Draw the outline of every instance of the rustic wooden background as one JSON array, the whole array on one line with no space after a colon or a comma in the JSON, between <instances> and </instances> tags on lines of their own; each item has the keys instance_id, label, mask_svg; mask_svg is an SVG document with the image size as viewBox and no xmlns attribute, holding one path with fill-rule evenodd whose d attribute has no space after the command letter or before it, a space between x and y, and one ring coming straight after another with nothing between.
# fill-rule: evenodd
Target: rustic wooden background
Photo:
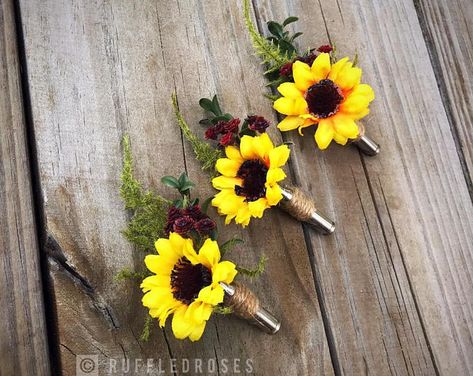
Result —
<instances>
[{"instance_id":1,"label":"rustic wooden background","mask_svg":"<svg viewBox=\"0 0 473 376\"><path fill-rule=\"evenodd\" d=\"M252 16L264 33L266 20L300 15L296 28L305 32L299 43L307 47L336 42L338 50L351 57L358 50L365 81L373 86L377 95L365 124L370 135L382 145L378 157L364 157L355 148L334 146L323 153L315 149L311 131L303 138L284 133L284 140L294 142L289 177L316 197L320 207L337 220L337 230L333 236L322 236L274 209L263 220L253 222L246 232L232 225L225 236L240 235L247 243L231 253L234 260L251 266L264 251L270 258L264 277L250 284L282 321L282 330L273 337L265 334L235 318L213 317L202 340L195 344L175 340L169 328L155 331L149 343L139 342L144 314L137 285L114 281L114 275L124 267L141 268L143 258L118 234L128 220L118 193L121 164L120 140L125 133L130 134L138 177L149 187L173 194L159 183L160 176L185 171L198 183L200 197L213 193L176 125L169 98L176 89L183 114L197 132L202 113L197 104L198 98L218 93L225 109L234 114L260 113L277 122L270 104L262 95L265 83L244 26L241 0L108 1L4 0L0 2L0 242L0 313L0 375L74 375L76 354L98 354L103 366L109 358L161 358L165 367L173 359L252 359L256 375L388 375L473 375L473 132L473 3L469 0L252 0ZM274 128L271 135L281 141L281 135Z\"/></svg>"}]
</instances>

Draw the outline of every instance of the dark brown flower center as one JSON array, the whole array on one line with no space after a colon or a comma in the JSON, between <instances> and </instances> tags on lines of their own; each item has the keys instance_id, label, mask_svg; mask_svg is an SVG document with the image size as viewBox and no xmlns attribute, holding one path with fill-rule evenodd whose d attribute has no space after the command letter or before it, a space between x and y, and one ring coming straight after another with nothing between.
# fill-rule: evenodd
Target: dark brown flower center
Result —
<instances>
[{"instance_id":1,"label":"dark brown flower center","mask_svg":"<svg viewBox=\"0 0 473 376\"><path fill-rule=\"evenodd\" d=\"M338 110L340 104L344 98L341 91L335 83L329 79L324 79L313 85L307 90L306 99L310 113L311 113L318 118L326 118L335 114Z\"/></svg>"},{"instance_id":2,"label":"dark brown flower center","mask_svg":"<svg viewBox=\"0 0 473 376\"><path fill-rule=\"evenodd\" d=\"M202 264L193 265L186 257L182 257L175 265L171 273L171 287L174 298L182 302L187 305L191 304L198 296L201 289L211 284L212 280L212 276L210 270Z\"/></svg>"},{"instance_id":3,"label":"dark brown flower center","mask_svg":"<svg viewBox=\"0 0 473 376\"><path fill-rule=\"evenodd\" d=\"M240 167L237 173L238 177L243 179L243 186L235 186L235 192L237 195L246 197L245 201L249 202L258 200L260 198L265 196L266 192L265 186L268 169L264 163L257 159L253 160L246 160Z\"/></svg>"}]
</instances>

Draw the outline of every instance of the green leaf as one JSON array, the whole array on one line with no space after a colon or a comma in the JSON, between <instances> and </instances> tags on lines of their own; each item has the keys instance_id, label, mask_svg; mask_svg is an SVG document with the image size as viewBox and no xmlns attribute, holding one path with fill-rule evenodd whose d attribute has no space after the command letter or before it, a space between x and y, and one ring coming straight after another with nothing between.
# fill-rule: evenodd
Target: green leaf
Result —
<instances>
[{"instance_id":1,"label":"green leaf","mask_svg":"<svg viewBox=\"0 0 473 376\"><path fill-rule=\"evenodd\" d=\"M283 37L283 26L278 23L274 21L268 21L267 23L268 29L272 34L278 37Z\"/></svg>"},{"instance_id":2,"label":"green leaf","mask_svg":"<svg viewBox=\"0 0 473 376\"><path fill-rule=\"evenodd\" d=\"M213 196L209 196L202 204L201 207L201 211L206 214L207 214L208 209L209 205L213 198Z\"/></svg>"},{"instance_id":3,"label":"green leaf","mask_svg":"<svg viewBox=\"0 0 473 376\"><path fill-rule=\"evenodd\" d=\"M232 238L223 243L219 248L222 256L228 251L229 251L235 247L238 244L244 243L245 242L241 239L237 238Z\"/></svg>"},{"instance_id":4,"label":"green leaf","mask_svg":"<svg viewBox=\"0 0 473 376\"><path fill-rule=\"evenodd\" d=\"M114 276L114 280L118 281L122 281L128 279L135 279L142 280L151 274L147 271L143 272L138 272L132 271L126 268L121 270Z\"/></svg>"},{"instance_id":5,"label":"green leaf","mask_svg":"<svg viewBox=\"0 0 473 376\"><path fill-rule=\"evenodd\" d=\"M172 176L164 176L161 178L161 182L165 185L169 187L179 189L180 184L176 178Z\"/></svg>"},{"instance_id":6,"label":"green leaf","mask_svg":"<svg viewBox=\"0 0 473 376\"><path fill-rule=\"evenodd\" d=\"M299 18L294 16L290 16L284 20L282 25L285 26L286 26L291 23L298 21Z\"/></svg>"},{"instance_id":7,"label":"green leaf","mask_svg":"<svg viewBox=\"0 0 473 376\"><path fill-rule=\"evenodd\" d=\"M211 100L207 98L201 98L199 101L199 105L206 111L214 113L212 112L214 112L213 108L213 104Z\"/></svg>"},{"instance_id":8,"label":"green leaf","mask_svg":"<svg viewBox=\"0 0 473 376\"><path fill-rule=\"evenodd\" d=\"M194 187L195 185L194 183L190 181L186 181L181 185L179 189L181 193L183 193L190 189Z\"/></svg>"},{"instance_id":9,"label":"green leaf","mask_svg":"<svg viewBox=\"0 0 473 376\"><path fill-rule=\"evenodd\" d=\"M219 116L223 113L222 112L216 95L215 94L212 100L213 112L213 113L218 116Z\"/></svg>"},{"instance_id":10,"label":"green leaf","mask_svg":"<svg viewBox=\"0 0 473 376\"><path fill-rule=\"evenodd\" d=\"M300 36L304 34L301 32L296 32L295 35L294 33L290 39L291 43L293 41Z\"/></svg>"}]
</instances>

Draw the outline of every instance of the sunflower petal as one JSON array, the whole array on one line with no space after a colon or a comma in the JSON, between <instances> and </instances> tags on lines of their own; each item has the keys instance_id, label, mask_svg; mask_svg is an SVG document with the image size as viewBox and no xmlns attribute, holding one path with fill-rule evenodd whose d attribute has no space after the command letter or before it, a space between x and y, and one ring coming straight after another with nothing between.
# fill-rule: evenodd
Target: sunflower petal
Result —
<instances>
[{"instance_id":1,"label":"sunflower petal","mask_svg":"<svg viewBox=\"0 0 473 376\"><path fill-rule=\"evenodd\" d=\"M223 302L224 298L224 291L222 287L218 284L215 284L217 285L213 287L212 285L207 286L200 290L197 300L213 306L217 305Z\"/></svg>"},{"instance_id":2,"label":"sunflower petal","mask_svg":"<svg viewBox=\"0 0 473 376\"><path fill-rule=\"evenodd\" d=\"M154 288L163 287L170 287L170 278L169 276L161 275L153 275L145 278L140 285L140 288L145 292L149 291Z\"/></svg>"},{"instance_id":3,"label":"sunflower petal","mask_svg":"<svg viewBox=\"0 0 473 376\"><path fill-rule=\"evenodd\" d=\"M284 131L288 131L296 129L301 126L304 122L304 119L298 116L287 116L277 125L278 129L284 132Z\"/></svg>"},{"instance_id":4,"label":"sunflower petal","mask_svg":"<svg viewBox=\"0 0 473 376\"><path fill-rule=\"evenodd\" d=\"M185 339L191 334L194 329L195 324L191 321L185 318L185 314L188 306L182 306L174 312L172 323L172 329L174 334L177 339Z\"/></svg>"},{"instance_id":5,"label":"sunflower petal","mask_svg":"<svg viewBox=\"0 0 473 376\"><path fill-rule=\"evenodd\" d=\"M286 177L286 175L284 171L280 168L270 168L268 172L267 171L267 175L266 179L267 183L272 184L276 183L285 179Z\"/></svg>"},{"instance_id":6,"label":"sunflower petal","mask_svg":"<svg viewBox=\"0 0 473 376\"><path fill-rule=\"evenodd\" d=\"M233 160L226 158L221 158L219 159L218 159L215 166L218 172L223 175L226 176L231 177L235 177L237 174L238 170L241 164Z\"/></svg>"},{"instance_id":7,"label":"sunflower petal","mask_svg":"<svg viewBox=\"0 0 473 376\"><path fill-rule=\"evenodd\" d=\"M300 61L296 61L293 65L293 75L295 84L298 89L304 92L314 83L315 83L315 79L308 64L306 64Z\"/></svg>"},{"instance_id":8,"label":"sunflower petal","mask_svg":"<svg viewBox=\"0 0 473 376\"><path fill-rule=\"evenodd\" d=\"M266 198L268 202L268 204L272 206L277 205L282 198L283 197L282 195L280 186L276 184L271 186L272 185L266 185Z\"/></svg>"},{"instance_id":9,"label":"sunflower petal","mask_svg":"<svg viewBox=\"0 0 473 376\"><path fill-rule=\"evenodd\" d=\"M194 326L190 334L189 335L189 339L193 342L198 341L201 337L202 336L206 326L206 321L204 321L200 323L195 325Z\"/></svg>"},{"instance_id":10,"label":"sunflower petal","mask_svg":"<svg viewBox=\"0 0 473 376\"><path fill-rule=\"evenodd\" d=\"M258 200L252 201L248 203L249 213L250 211L251 216L258 218L262 218L265 209L269 208L269 204L268 206L267 201L265 198L259 198Z\"/></svg>"},{"instance_id":11,"label":"sunflower petal","mask_svg":"<svg viewBox=\"0 0 473 376\"><path fill-rule=\"evenodd\" d=\"M188 307L185 313L185 318L194 322L200 322L208 320L210 318L212 311L212 306L203 302L198 300L194 300Z\"/></svg>"},{"instance_id":12,"label":"sunflower petal","mask_svg":"<svg viewBox=\"0 0 473 376\"><path fill-rule=\"evenodd\" d=\"M166 275L169 276L174 266L174 261L168 259L163 256L159 255L147 255L144 260L146 267L152 272L156 274Z\"/></svg>"},{"instance_id":13,"label":"sunflower petal","mask_svg":"<svg viewBox=\"0 0 473 376\"><path fill-rule=\"evenodd\" d=\"M285 115L296 115L298 114L297 109L297 104L295 99L291 98L281 97L276 100L273 104L273 108L278 112Z\"/></svg>"},{"instance_id":14,"label":"sunflower petal","mask_svg":"<svg viewBox=\"0 0 473 376\"><path fill-rule=\"evenodd\" d=\"M241 186L243 182L241 178L232 177L228 177L222 175L212 179L212 183L213 187L220 190L225 189L231 188L232 189L237 185Z\"/></svg>"},{"instance_id":15,"label":"sunflower petal","mask_svg":"<svg viewBox=\"0 0 473 376\"><path fill-rule=\"evenodd\" d=\"M337 78L339 73L342 71L349 60L348 56L336 62L331 68L331 70L329 74L329 79L335 82Z\"/></svg>"},{"instance_id":16,"label":"sunflower petal","mask_svg":"<svg viewBox=\"0 0 473 376\"><path fill-rule=\"evenodd\" d=\"M334 126L336 132L344 137L354 139L359 135L359 129L355 122L351 117L342 115L343 114L338 114L333 118L332 122Z\"/></svg>"},{"instance_id":17,"label":"sunflower petal","mask_svg":"<svg viewBox=\"0 0 473 376\"><path fill-rule=\"evenodd\" d=\"M200 249L198 255L198 257L201 263L210 269L219 262L221 257L220 252L218 245L216 241L210 239L206 239L206 240Z\"/></svg>"},{"instance_id":18,"label":"sunflower petal","mask_svg":"<svg viewBox=\"0 0 473 376\"><path fill-rule=\"evenodd\" d=\"M334 132L334 134L333 138L335 142L341 145L346 145L346 144L348 140L347 138L336 132Z\"/></svg>"},{"instance_id":19,"label":"sunflower petal","mask_svg":"<svg viewBox=\"0 0 473 376\"><path fill-rule=\"evenodd\" d=\"M254 147L254 137L248 136L249 135L245 135L241 138L240 147L240 151L242 156L245 160L258 158L258 156Z\"/></svg>"},{"instance_id":20,"label":"sunflower petal","mask_svg":"<svg viewBox=\"0 0 473 376\"><path fill-rule=\"evenodd\" d=\"M290 150L288 146L286 145L281 145L277 147L270 151L269 155L270 167L273 168L281 167L285 165L288 159L290 154Z\"/></svg>"},{"instance_id":21,"label":"sunflower petal","mask_svg":"<svg viewBox=\"0 0 473 376\"><path fill-rule=\"evenodd\" d=\"M235 218L235 222L242 225L242 227L246 227L249 223L250 221L251 215L249 211L248 205L247 203L243 203L239 209L237 214Z\"/></svg>"},{"instance_id":22,"label":"sunflower petal","mask_svg":"<svg viewBox=\"0 0 473 376\"><path fill-rule=\"evenodd\" d=\"M212 270L212 283L224 282L228 284L232 282L237 273L236 266L235 264L229 261L222 261L215 266Z\"/></svg>"},{"instance_id":23,"label":"sunflower petal","mask_svg":"<svg viewBox=\"0 0 473 376\"><path fill-rule=\"evenodd\" d=\"M277 89L280 93L282 95L285 97L290 98L298 98L303 96L302 92L301 92L293 82L287 82L280 84Z\"/></svg>"},{"instance_id":24,"label":"sunflower petal","mask_svg":"<svg viewBox=\"0 0 473 376\"><path fill-rule=\"evenodd\" d=\"M269 158L269 153L273 150L274 146L268 134L264 133L259 136L253 138L253 147L257 155L260 160L265 161Z\"/></svg>"},{"instance_id":25,"label":"sunflower petal","mask_svg":"<svg viewBox=\"0 0 473 376\"><path fill-rule=\"evenodd\" d=\"M314 61L312 65L311 70L314 76L316 81L319 81L323 79L327 78L328 75L331 69L330 56L328 53L320 53Z\"/></svg>"},{"instance_id":26,"label":"sunflower petal","mask_svg":"<svg viewBox=\"0 0 473 376\"><path fill-rule=\"evenodd\" d=\"M187 245L187 246L184 250L184 256L194 265L196 265L200 263L200 259L194 248L192 243L191 243Z\"/></svg>"},{"instance_id":27,"label":"sunflower petal","mask_svg":"<svg viewBox=\"0 0 473 376\"><path fill-rule=\"evenodd\" d=\"M351 90L354 86L359 84L361 79L362 71L359 67L352 67L350 62L339 74L335 82L342 90Z\"/></svg>"},{"instance_id":28,"label":"sunflower petal","mask_svg":"<svg viewBox=\"0 0 473 376\"><path fill-rule=\"evenodd\" d=\"M321 150L325 150L328 147L332 140L334 135L334 130L331 123L331 120L327 119L320 119L319 124L315 133L315 139L318 146Z\"/></svg>"},{"instance_id":29,"label":"sunflower petal","mask_svg":"<svg viewBox=\"0 0 473 376\"><path fill-rule=\"evenodd\" d=\"M225 149L225 153L228 159L230 159L239 163L243 163L243 159L238 148L234 146L227 146Z\"/></svg>"}]
</instances>

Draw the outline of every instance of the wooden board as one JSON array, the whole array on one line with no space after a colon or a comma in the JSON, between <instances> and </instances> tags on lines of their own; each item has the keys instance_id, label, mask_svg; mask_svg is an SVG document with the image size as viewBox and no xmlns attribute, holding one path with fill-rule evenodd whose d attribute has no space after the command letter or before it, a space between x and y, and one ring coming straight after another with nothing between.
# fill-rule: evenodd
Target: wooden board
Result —
<instances>
[{"instance_id":1,"label":"wooden board","mask_svg":"<svg viewBox=\"0 0 473 376\"><path fill-rule=\"evenodd\" d=\"M473 136L471 131L473 119L473 30L470 23L473 18L473 2L466 0L445 1L447 0L426 1L422 0L415 2L421 26L429 51L430 58L451 129L470 193L473 198Z\"/></svg>"},{"instance_id":2,"label":"wooden board","mask_svg":"<svg viewBox=\"0 0 473 376\"><path fill-rule=\"evenodd\" d=\"M0 284L1 288L0 299L0 375L49 375L49 363L39 259L38 244L33 210L30 168L27 146L26 128L24 119L14 15L13 2L8 0L0 3L0 179Z\"/></svg>"},{"instance_id":3,"label":"wooden board","mask_svg":"<svg viewBox=\"0 0 473 376\"><path fill-rule=\"evenodd\" d=\"M213 193L176 127L170 104L170 94L177 90L181 109L195 130L202 114L196 103L200 97L219 93L225 109L239 116L257 112L277 121L268 101L261 96L265 82L244 27L240 1L108 2L35 2L20 0L41 184L47 232L48 261L57 311L62 372L75 375L75 355L99 353L103 371L110 359L160 358L168 373L170 359L197 359L252 359L256 374L426 374L464 375L473 373L472 312L473 206L471 200L471 84L471 34L467 21L473 7L466 1L369 1L253 0L253 16L265 33L264 20L300 15L296 28L305 32L299 43L313 47L335 41L341 56L359 54L364 80L374 87L377 97L364 123L370 135L381 144L381 154L373 158L362 157L355 148L332 147L326 153L315 150L312 130L307 130L304 138L284 133L283 139L293 142L290 175L317 199L321 209L337 219L337 231L332 237L323 237L274 210L262 221L254 221L246 232L230 225L227 237L238 233L247 243L231 255L237 261L251 266L262 252L271 256L265 276L250 284L284 322L280 334L270 337L235 319L214 317L201 343L176 342L169 329L156 332L149 343L138 342L144 311L140 306L141 294L134 284L115 282L113 276L124 267L142 268L142 258L118 233L129 218L118 195L121 156L120 141L124 133L130 133L138 177L149 187L162 189L158 179L165 174L179 174L184 168L199 185L199 194L204 197ZM270 134L280 141L281 137L273 128Z\"/></svg>"},{"instance_id":4,"label":"wooden board","mask_svg":"<svg viewBox=\"0 0 473 376\"><path fill-rule=\"evenodd\" d=\"M293 1L255 1L261 19L283 18L292 13L303 16L297 28L306 32L300 43L314 47L329 42L335 42L341 56L359 54L365 82L372 84L377 94L371 114L364 122L368 131L381 145L381 154L375 158L360 157L355 149L334 148L324 153L314 150L311 131L302 139L291 135L287 138L295 143L298 152L293 170L304 186L326 202L331 203L338 222L338 232L327 241L311 235L310 240L314 255L314 268L318 276L322 295L318 297L326 308L339 367L341 373L406 374L467 374L472 372L473 358L471 303L472 282L470 273L473 233L472 206L451 131L419 24L414 4L410 1L375 2L367 1L322 1L317 3Z\"/></svg>"},{"instance_id":5,"label":"wooden board","mask_svg":"<svg viewBox=\"0 0 473 376\"><path fill-rule=\"evenodd\" d=\"M124 267L142 268L142 255L133 250L119 233L128 218L118 193L121 164L120 141L125 133L130 134L138 177L148 186L171 194L159 184L160 177L167 174L175 175L186 169L199 186L199 194L205 197L213 192L177 128L170 103L171 92L177 90L183 113L197 131L203 132L197 122L202 114L197 106L198 98L218 92L226 109L242 116L266 105L261 95L264 83L258 71L246 72L246 66L256 66L246 43L240 7L216 1L202 1L113 3L103 2L21 2L32 104L47 228L50 272L54 288L53 295L57 308L62 371L67 375L75 373L75 354L98 354L105 367L109 358L160 358L168 373L170 358L183 359L241 359L242 368L249 358L258 374L295 374L305 373L332 374L333 370L301 226L276 210L269 214L266 222L255 222L247 232L232 226L226 229L224 239L236 234L246 240L245 246L235 250L231 255L239 263L251 266L263 252L271 256L264 277L250 284L266 304L283 322L280 334L270 336L234 318L213 317L202 340L194 344L175 340L169 328L164 331L156 330L148 344L138 341L145 313L140 303L141 293L135 284L115 282L113 276ZM250 103L248 95L256 93Z\"/></svg>"}]
</instances>

